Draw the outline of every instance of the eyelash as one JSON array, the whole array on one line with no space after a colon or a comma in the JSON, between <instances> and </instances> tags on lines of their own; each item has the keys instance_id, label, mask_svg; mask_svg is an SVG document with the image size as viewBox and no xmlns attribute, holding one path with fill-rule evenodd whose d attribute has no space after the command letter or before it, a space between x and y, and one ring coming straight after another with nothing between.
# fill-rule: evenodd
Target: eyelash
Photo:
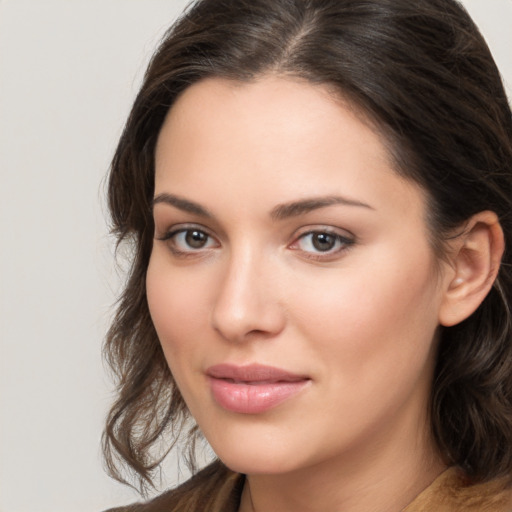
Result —
<instances>
[{"instance_id":1,"label":"eyelash","mask_svg":"<svg viewBox=\"0 0 512 512\"><path fill-rule=\"evenodd\" d=\"M293 250L300 250L299 243L306 240L309 236L311 239L316 235L326 235L335 244L333 248L329 248L325 251L317 250L310 251L302 249L303 253L307 254L306 258L318 261L328 261L335 258L348 250L355 242L354 238L342 235L334 230L326 228L320 228L316 229L312 229L301 234L296 239L289 247ZM309 246L314 245L314 241L310 240Z\"/></svg>"},{"instance_id":2,"label":"eyelash","mask_svg":"<svg viewBox=\"0 0 512 512\"><path fill-rule=\"evenodd\" d=\"M169 231L162 236L157 238L158 241L169 242L168 245L173 254L178 257L191 257L198 256L202 250L211 248L212 247L191 248L188 250L179 249L176 242L178 235L185 235L192 233L197 233L206 236L206 245L209 241L214 240L213 236L209 234L207 230L200 226L180 226L180 227Z\"/></svg>"},{"instance_id":3,"label":"eyelash","mask_svg":"<svg viewBox=\"0 0 512 512\"><path fill-rule=\"evenodd\" d=\"M331 229L323 228L317 228L300 234L288 247L292 250L301 251L306 254L305 258L320 261L328 261L343 253L349 249L355 242L354 238L345 236ZM204 254L203 251L221 246L217 241L213 247L207 245L216 239L201 226L180 226L180 227L169 231L162 236L156 239L168 243L169 248L175 256L184 258L191 257L196 257ZM302 249L298 246L301 242L316 235L326 235L337 249L329 248L324 251L318 249L313 251ZM194 248L189 245L189 249L182 249L178 248L177 240L178 235L182 235L186 236L193 233L199 234L206 237L205 246ZM314 245L315 241L310 241L310 246ZM186 239L181 242L187 244Z\"/></svg>"}]
</instances>

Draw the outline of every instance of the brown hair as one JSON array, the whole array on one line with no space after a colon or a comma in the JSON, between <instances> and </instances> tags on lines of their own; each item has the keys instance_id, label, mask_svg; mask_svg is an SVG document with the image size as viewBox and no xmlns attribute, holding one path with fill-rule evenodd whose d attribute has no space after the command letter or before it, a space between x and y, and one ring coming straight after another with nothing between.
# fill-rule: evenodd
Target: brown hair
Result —
<instances>
[{"instance_id":1,"label":"brown hair","mask_svg":"<svg viewBox=\"0 0 512 512\"><path fill-rule=\"evenodd\" d=\"M496 283L477 311L465 321L442 331L431 401L431 426L439 448L448 463L461 466L474 482L512 474L512 327L510 307L512 303L512 116L497 68L483 38L464 9L455 0L202 0L195 2L165 36L149 66L121 138L111 166L108 197L114 231L119 242L128 240L134 250L131 269L106 341L105 354L118 379L118 397L109 414L104 437L104 451L110 471L120 479L119 462L132 469L142 484L151 482L152 474L186 422L189 414L166 363L148 311L145 288L145 276L152 247L153 225L151 206L154 184L154 156L156 140L165 117L182 90L204 78L213 76L248 82L267 72L328 84L369 116L384 135L396 162L396 172L420 184L428 193L431 231L435 249L441 252L446 235L478 211L491 210L498 214L506 239L506 250Z\"/></svg>"}]
</instances>

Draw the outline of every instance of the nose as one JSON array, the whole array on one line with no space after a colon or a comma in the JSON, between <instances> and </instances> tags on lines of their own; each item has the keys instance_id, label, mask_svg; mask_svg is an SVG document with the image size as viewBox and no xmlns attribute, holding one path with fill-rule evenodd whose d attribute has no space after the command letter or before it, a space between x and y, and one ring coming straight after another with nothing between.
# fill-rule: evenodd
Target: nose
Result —
<instances>
[{"instance_id":1,"label":"nose","mask_svg":"<svg viewBox=\"0 0 512 512\"><path fill-rule=\"evenodd\" d=\"M219 286L212 313L212 326L223 338L229 341L238 342L246 341L250 339L272 338L279 334L284 328L286 321L285 311L279 299L280 293L276 270L269 259L262 255L258 256L250 248L246 248L242 254L232 254L226 264L224 272L219 276Z\"/></svg>"}]
</instances>

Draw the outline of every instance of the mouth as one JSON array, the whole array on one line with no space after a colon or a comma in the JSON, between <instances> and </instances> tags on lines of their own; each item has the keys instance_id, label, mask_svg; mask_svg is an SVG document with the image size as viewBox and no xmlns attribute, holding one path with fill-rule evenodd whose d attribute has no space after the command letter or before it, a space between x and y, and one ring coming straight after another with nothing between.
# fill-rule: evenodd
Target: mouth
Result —
<instances>
[{"instance_id":1,"label":"mouth","mask_svg":"<svg viewBox=\"0 0 512 512\"><path fill-rule=\"evenodd\" d=\"M213 397L217 404L226 410L243 414L258 414L274 408L298 394L307 386L311 379L304 375L294 374L279 368L255 364L244 366L223 364L210 367L206 372Z\"/></svg>"}]
</instances>

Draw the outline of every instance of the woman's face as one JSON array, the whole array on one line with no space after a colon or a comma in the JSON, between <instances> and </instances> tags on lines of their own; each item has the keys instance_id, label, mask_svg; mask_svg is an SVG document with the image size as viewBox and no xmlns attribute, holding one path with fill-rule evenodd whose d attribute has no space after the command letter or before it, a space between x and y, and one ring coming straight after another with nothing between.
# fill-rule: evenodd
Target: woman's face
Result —
<instances>
[{"instance_id":1,"label":"woman's face","mask_svg":"<svg viewBox=\"0 0 512 512\"><path fill-rule=\"evenodd\" d=\"M147 276L147 293L151 314L169 366L188 407L218 456L231 468L246 473L282 473L329 461L357 461L393 447L394 457L399 459L421 436L425 429L443 279L429 243L424 194L418 186L396 175L380 136L353 110L331 96L326 88L284 78L264 77L252 83L236 83L211 78L188 88L171 110L161 131L156 151L155 238Z\"/></svg>"}]
</instances>

